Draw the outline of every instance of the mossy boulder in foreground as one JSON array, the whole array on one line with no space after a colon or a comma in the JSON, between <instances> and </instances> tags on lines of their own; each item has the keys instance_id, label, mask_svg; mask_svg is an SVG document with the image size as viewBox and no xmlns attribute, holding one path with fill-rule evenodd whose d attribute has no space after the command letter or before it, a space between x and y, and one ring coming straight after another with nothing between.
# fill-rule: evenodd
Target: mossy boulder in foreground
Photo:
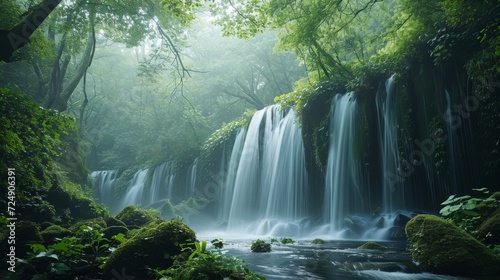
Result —
<instances>
[{"instance_id":1,"label":"mossy boulder in foreground","mask_svg":"<svg viewBox=\"0 0 500 280\"><path fill-rule=\"evenodd\" d=\"M442 274L466 276L493 275L498 275L500 272L500 257L491 250L474 238L462 230L443 219L432 215L418 215L409 221L405 229L406 234L412 246L411 251L414 260L420 263L421 268L430 272Z\"/></svg>"},{"instance_id":2,"label":"mossy boulder in foreground","mask_svg":"<svg viewBox=\"0 0 500 280\"><path fill-rule=\"evenodd\" d=\"M110 256L103 268L103 279L109 279L116 278L116 275L127 275L136 279L154 279L156 276L148 276L149 268L154 269L168 269L173 263L173 257L177 255L181 252L181 244L194 242L196 238L194 233L187 225L180 221L174 220L166 222L139 230L140 232L117 248Z\"/></svg>"}]
</instances>

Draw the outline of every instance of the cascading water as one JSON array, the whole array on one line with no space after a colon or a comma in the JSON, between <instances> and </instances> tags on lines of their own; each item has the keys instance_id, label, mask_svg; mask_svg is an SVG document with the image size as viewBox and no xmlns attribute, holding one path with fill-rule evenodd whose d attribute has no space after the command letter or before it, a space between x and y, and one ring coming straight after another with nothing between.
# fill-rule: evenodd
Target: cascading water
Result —
<instances>
[{"instance_id":1,"label":"cascading water","mask_svg":"<svg viewBox=\"0 0 500 280\"><path fill-rule=\"evenodd\" d=\"M97 193L100 202L109 206L112 212L116 207L116 198L114 194L115 181L117 175L117 171L113 170L105 170L99 171L92 172L91 176L94 181L94 185L97 186Z\"/></svg>"},{"instance_id":2,"label":"cascading water","mask_svg":"<svg viewBox=\"0 0 500 280\"><path fill-rule=\"evenodd\" d=\"M230 210L231 202L233 198L234 186L237 172L238 168L238 164L240 160L246 133L246 129L240 129L237 134L234 143L226 172L224 181L220 184L223 186L220 196L219 200L222 204L219 209L218 219L225 222L229 219ZM220 169L225 171L225 165Z\"/></svg>"},{"instance_id":3,"label":"cascading water","mask_svg":"<svg viewBox=\"0 0 500 280\"><path fill-rule=\"evenodd\" d=\"M186 183L187 195L188 197L194 195L195 191L196 184L196 180L198 164L199 159L197 158L196 158L193 163L190 167L187 176L187 185Z\"/></svg>"},{"instance_id":4,"label":"cascading water","mask_svg":"<svg viewBox=\"0 0 500 280\"><path fill-rule=\"evenodd\" d=\"M300 130L294 121L294 113L291 109L286 115L279 106L270 106L255 113L249 125L237 167L233 186L227 185L226 192L233 190L228 219L228 230L234 232L248 232L256 234L297 234L298 226L292 224L302 218L307 217L308 206L307 185L307 173L305 167L303 143ZM238 156L232 154L231 159L236 161ZM239 142L232 150L239 149ZM225 182L231 185L232 178ZM229 176L233 176L230 171Z\"/></svg>"},{"instance_id":5,"label":"cascading water","mask_svg":"<svg viewBox=\"0 0 500 280\"><path fill-rule=\"evenodd\" d=\"M175 176L174 170L174 166L172 162L165 162L156 167L153 173L151 183L149 190L148 200L145 201L145 205L151 204L162 199L167 199L172 198L172 189L174 184Z\"/></svg>"},{"instance_id":6,"label":"cascading water","mask_svg":"<svg viewBox=\"0 0 500 280\"><path fill-rule=\"evenodd\" d=\"M360 160L355 146L354 141L358 137L357 124L358 109L354 93L349 93L344 95L337 94L333 99L331 107L330 130L330 141L327 172L326 177L324 208L324 219L327 224L331 226L329 231L338 232L345 228L344 219L349 214L357 214L365 212L364 208L365 206L363 193L364 187L364 183Z\"/></svg>"},{"instance_id":7,"label":"cascading water","mask_svg":"<svg viewBox=\"0 0 500 280\"><path fill-rule=\"evenodd\" d=\"M398 149L397 126L395 110L395 96L394 75L385 82L385 88L377 90L376 105L378 116L379 136L381 157L380 159L382 175L382 207L384 212L393 212L393 205L394 179L397 175L400 168L398 158Z\"/></svg>"},{"instance_id":8,"label":"cascading water","mask_svg":"<svg viewBox=\"0 0 500 280\"><path fill-rule=\"evenodd\" d=\"M127 191L122 201L122 207L130 205L137 205L142 203L143 192L148 171L148 169L144 169L146 170L141 170L134 174L133 179L128 183Z\"/></svg>"}]
</instances>

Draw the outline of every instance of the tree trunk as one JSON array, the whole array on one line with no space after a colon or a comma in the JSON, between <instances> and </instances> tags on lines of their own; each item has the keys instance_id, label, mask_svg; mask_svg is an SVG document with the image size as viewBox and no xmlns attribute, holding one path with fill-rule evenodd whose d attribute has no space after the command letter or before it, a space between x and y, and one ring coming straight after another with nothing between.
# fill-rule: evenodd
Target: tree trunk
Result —
<instances>
[{"instance_id":1,"label":"tree trunk","mask_svg":"<svg viewBox=\"0 0 500 280\"><path fill-rule=\"evenodd\" d=\"M12 62L11 57L14 52L28 43L29 39L36 30L61 1L62 0L45 0L33 9L24 20L9 30L0 30L0 60L7 62Z\"/></svg>"}]
</instances>

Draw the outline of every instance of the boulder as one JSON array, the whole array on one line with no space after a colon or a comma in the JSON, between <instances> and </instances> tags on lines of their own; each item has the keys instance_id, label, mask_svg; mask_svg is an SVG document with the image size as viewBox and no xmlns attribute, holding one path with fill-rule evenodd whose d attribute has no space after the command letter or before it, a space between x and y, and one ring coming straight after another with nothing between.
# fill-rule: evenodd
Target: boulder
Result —
<instances>
[{"instance_id":1,"label":"boulder","mask_svg":"<svg viewBox=\"0 0 500 280\"><path fill-rule=\"evenodd\" d=\"M121 233L125 235L127 234L128 230L129 229L123 226L111 226L103 230L103 237L108 239L111 240L113 236L114 236Z\"/></svg>"},{"instance_id":2,"label":"boulder","mask_svg":"<svg viewBox=\"0 0 500 280\"><path fill-rule=\"evenodd\" d=\"M390 228L389 228L387 232L386 238L389 240L396 241L406 241L406 239L405 228L400 226L394 226Z\"/></svg>"},{"instance_id":3,"label":"boulder","mask_svg":"<svg viewBox=\"0 0 500 280\"><path fill-rule=\"evenodd\" d=\"M55 238L61 238L68 237L72 235L71 231L58 225L51 225L45 229L41 232L40 233L43 238L46 242L51 243L53 242Z\"/></svg>"},{"instance_id":4,"label":"boulder","mask_svg":"<svg viewBox=\"0 0 500 280\"><path fill-rule=\"evenodd\" d=\"M95 219L90 219L76 222L68 228L71 232L76 233L81 227L81 226L85 225L94 229L99 230L107 227L107 225L103 218L93 218Z\"/></svg>"},{"instance_id":5,"label":"boulder","mask_svg":"<svg viewBox=\"0 0 500 280\"><path fill-rule=\"evenodd\" d=\"M399 213L395 218L392 225L400 227L405 227L407 223L408 222L410 221L410 217L406 216L406 215Z\"/></svg>"},{"instance_id":6,"label":"boulder","mask_svg":"<svg viewBox=\"0 0 500 280\"><path fill-rule=\"evenodd\" d=\"M375 242L367 242L358 247L358 249L362 249L379 250L383 250L387 249L387 247Z\"/></svg>"},{"instance_id":7,"label":"boulder","mask_svg":"<svg viewBox=\"0 0 500 280\"><path fill-rule=\"evenodd\" d=\"M117 219L123 222L127 227L142 226L154 221L163 220L156 215L150 210L141 210L134 206L127 206L120 211L115 217Z\"/></svg>"},{"instance_id":8,"label":"boulder","mask_svg":"<svg viewBox=\"0 0 500 280\"><path fill-rule=\"evenodd\" d=\"M141 229L136 235L119 246L109 257L103 268L103 279L113 279L117 276L124 275L138 279L156 279L157 275L148 275L150 269L168 269L173 263L173 258L177 255L181 253L181 244L192 243L196 239L195 234L187 225L180 221L176 220L173 220Z\"/></svg>"},{"instance_id":9,"label":"boulder","mask_svg":"<svg viewBox=\"0 0 500 280\"><path fill-rule=\"evenodd\" d=\"M500 257L491 250L470 235L449 222L436 216L423 214L416 216L407 223L405 230L407 237L411 244L411 250L413 259L419 263L422 269L433 273L463 276L499 275L500 271Z\"/></svg>"},{"instance_id":10,"label":"boulder","mask_svg":"<svg viewBox=\"0 0 500 280\"><path fill-rule=\"evenodd\" d=\"M477 235L484 240L484 242L488 244L499 245L500 243L500 212L495 212L493 215L485 219L480 225L477 230Z\"/></svg>"},{"instance_id":11,"label":"boulder","mask_svg":"<svg viewBox=\"0 0 500 280\"><path fill-rule=\"evenodd\" d=\"M348 228L353 232L359 235L362 235L367 229L368 225L366 220L361 217L353 216L348 217L344 218L344 223L346 226Z\"/></svg>"}]
</instances>

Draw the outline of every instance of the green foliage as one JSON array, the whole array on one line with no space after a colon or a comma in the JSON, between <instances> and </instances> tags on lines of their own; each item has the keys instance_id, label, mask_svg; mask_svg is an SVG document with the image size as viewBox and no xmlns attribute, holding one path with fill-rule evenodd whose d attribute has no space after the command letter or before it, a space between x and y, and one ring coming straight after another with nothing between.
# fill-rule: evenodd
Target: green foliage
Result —
<instances>
[{"instance_id":1,"label":"green foliage","mask_svg":"<svg viewBox=\"0 0 500 280\"><path fill-rule=\"evenodd\" d=\"M34 192L36 188L47 189L51 186L52 173L55 159L65 152L65 144L61 139L61 135L67 135L74 131L73 119L57 112L41 108L34 102L30 100L17 90L5 89L0 89L0 132L3 136L0 141L0 167L5 170L12 168L16 168L16 184L24 186L15 192L21 201L30 197ZM3 192L8 188L2 187Z\"/></svg>"},{"instance_id":2,"label":"green foliage","mask_svg":"<svg viewBox=\"0 0 500 280\"><path fill-rule=\"evenodd\" d=\"M161 270L166 269L172 266L174 257L181 253L181 249L180 244L194 243L196 239L195 234L187 225L180 221L176 220L165 221L158 224L152 223L140 230L136 231L136 234L121 245L111 254L103 267L103 279L111 279L113 276L113 270L120 271L122 267L126 267L127 275L140 275L144 279L148 279L147 274L155 269Z\"/></svg>"},{"instance_id":3,"label":"green foliage","mask_svg":"<svg viewBox=\"0 0 500 280\"><path fill-rule=\"evenodd\" d=\"M230 136L234 135L235 131L240 128L246 128L250 122L251 119L255 111L247 110L241 117L227 124L225 124L219 129L214 132L206 141L203 146L203 150L208 152L215 148L215 147L219 145L226 140L228 140Z\"/></svg>"},{"instance_id":4,"label":"green foliage","mask_svg":"<svg viewBox=\"0 0 500 280\"><path fill-rule=\"evenodd\" d=\"M79 269L87 266L94 267L97 272L97 267L103 264L106 258L105 255L109 254L109 248L125 241L122 235L113 236L111 240L104 238L102 232L86 225L82 225L73 237L64 237L57 242L47 247L37 243L30 245L31 250L26 259L20 259L18 263L21 263L18 275L23 279L29 275L34 279L67 279L71 275L78 274ZM44 231L51 230L60 229L60 227L54 225L48 228Z\"/></svg>"},{"instance_id":5,"label":"green foliage","mask_svg":"<svg viewBox=\"0 0 500 280\"><path fill-rule=\"evenodd\" d=\"M257 240L252 242L251 247L252 252L270 252L271 250L271 244L259 239Z\"/></svg>"},{"instance_id":6,"label":"green foliage","mask_svg":"<svg viewBox=\"0 0 500 280\"><path fill-rule=\"evenodd\" d=\"M282 237L278 239L278 238L271 237L270 240L270 244L274 244L278 245L282 244L284 245L288 244L292 244L296 242L291 238L287 237Z\"/></svg>"},{"instance_id":7,"label":"green foliage","mask_svg":"<svg viewBox=\"0 0 500 280\"><path fill-rule=\"evenodd\" d=\"M440 210L440 214L447 218L460 228L468 232L473 235L475 235L477 222L481 219L481 215L477 210L482 203L486 203L491 202L496 200L492 198L478 198L467 195L456 197L455 195L451 195L447 200L440 204L445 206ZM490 192L485 188L478 189L472 189L485 195L486 195Z\"/></svg>"},{"instance_id":8,"label":"green foliage","mask_svg":"<svg viewBox=\"0 0 500 280\"><path fill-rule=\"evenodd\" d=\"M318 245L323 244L325 243L323 239L317 238L316 238L310 242L313 244L317 244Z\"/></svg>"},{"instance_id":9,"label":"green foliage","mask_svg":"<svg viewBox=\"0 0 500 280\"><path fill-rule=\"evenodd\" d=\"M199 242L194 242L195 248L186 261L178 256L175 261L173 266L165 270L156 272L163 277L160 279L171 280L198 279L236 279L259 280L264 278L254 273L250 272L244 261L238 258L225 255L225 253L217 248L217 250L211 251L206 250L206 241ZM192 250L191 244L187 244L183 247L187 250Z\"/></svg>"}]
</instances>

